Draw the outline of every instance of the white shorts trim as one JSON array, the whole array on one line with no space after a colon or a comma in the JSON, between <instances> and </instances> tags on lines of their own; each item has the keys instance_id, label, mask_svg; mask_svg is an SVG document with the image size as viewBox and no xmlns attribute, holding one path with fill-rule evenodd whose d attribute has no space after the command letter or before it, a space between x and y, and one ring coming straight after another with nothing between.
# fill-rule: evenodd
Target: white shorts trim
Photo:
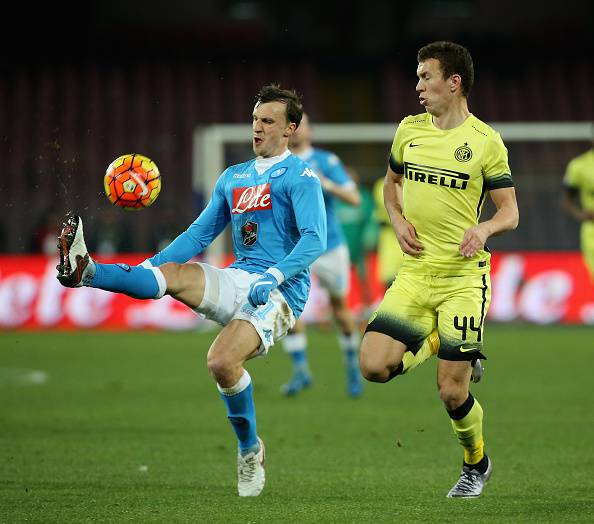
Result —
<instances>
[{"instance_id":1,"label":"white shorts trim","mask_svg":"<svg viewBox=\"0 0 594 524\"><path fill-rule=\"evenodd\" d=\"M267 303L256 308L252 307L247 300L247 294L253 281L257 280L261 275L234 268L226 268L222 269L203 263L198 263L204 271L205 283L204 295L201 303L195 311L222 325L226 325L232 320L237 319L246 320L254 326L262 342L257 355L265 355L270 347L284 336L295 323L295 317L285 298L278 289L272 291Z\"/></svg>"},{"instance_id":2,"label":"white shorts trim","mask_svg":"<svg viewBox=\"0 0 594 524\"><path fill-rule=\"evenodd\" d=\"M332 297L344 297L348 294L350 279L350 259L348 249L344 243L335 248L322 254L312 265L311 269L318 279L320 284L328 293Z\"/></svg>"}]
</instances>

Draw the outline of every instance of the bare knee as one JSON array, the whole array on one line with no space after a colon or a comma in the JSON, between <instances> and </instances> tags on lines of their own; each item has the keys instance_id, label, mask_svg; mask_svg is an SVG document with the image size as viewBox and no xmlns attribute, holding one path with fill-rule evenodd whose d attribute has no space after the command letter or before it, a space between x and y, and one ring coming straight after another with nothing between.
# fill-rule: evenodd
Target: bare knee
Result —
<instances>
[{"instance_id":1,"label":"bare knee","mask_svg":"<svg viewBox=\"0 0 594 524\"><path fill-rule=\"evenodd\" d=\"M397 368L401 361L402 355L385 344L381 337L386 336L376 333L367 333L363 339L359 355L360 369L362 376L368 381L384 383L392 378L392 372Z\"/></svg>"},{"instance_id":2,"label":"bare knee","mask_svg":"<svg viewBox=\"0 0 594 524\"><path fill-rule=\"evenodd\" d=\"M180 285L182 280L183 272L183 264L170 262L164 264L159 267L165 278L167 285L167 293L175 293L181 287Z\"/></svg>"},{"instance_id":3,"label":"bare knee","mask_svg":"<svg viewBox=\"0 0 594 524\"><path fill-rule=\"evenodd\" d=\"M229 356L229 355L221 351L215 351L213 352L209 352L207 358L207 367L210 374L220 386L227 387L233 385L236 373L236 364Z\"/></svg>"},{"instance_id":4,"label":"bare knee","mask_svg":"<svg viewBox=\"0 0 594 524\"><path fill-rule=\"evenodd\" d=\"M172 263L171 262L158 266L165 278L167 288L166 293L192 308L199 307L203 299L205 286L205 280L204 271L199 264L188 263L184 264Z\"/></svg>"},{"instance_id":5,"label":"bare knee","mask_svg":"<svg viewBox=\"0 0 594 524\"><path fill-rule=\"evenodd\" d=\"M209 350L207 357L207 366L210 374L221 387L231 387L237 384L244 372L243 363L257 354L261 341L256 329L248 322L243 320L233 320L222 329Z\"/></svg>"},{"instance_id":6,"label":"bare knee","mask_svg":"<svg viewBox=\"0 0 594 524\"><path fill-rule=\"evenodd\" d=\"M464 383L452 380L445 380L438 383L439 396L445 407L449 412L457 408L464 403L468 396L468 386Z\"/></svg>"},{"instance_id":7,"label":"bare knee","mask_svg":"<svg viewBox=\"0 0 594 524\"><path fill-rule=\"evenodd\" d=\"M464 403L468 397L470 376L470 363L466 361L454 361L440 360L438 364L438 374L437 383L440 398L448 411L452 411Z\"/></svg>"},{"instance_id":8,"label":"bare knee","mask_svg":"<svg viewBox=\"0 0 594 524\"><path fill-rule=\"evenodd\" d=\"M373 353L364 345L362 345L359 355L360 372L366 380L374 382L384 382L383 376L385 375L385 365L381 362L374 358Z\"/></svg>"}]
</instances>

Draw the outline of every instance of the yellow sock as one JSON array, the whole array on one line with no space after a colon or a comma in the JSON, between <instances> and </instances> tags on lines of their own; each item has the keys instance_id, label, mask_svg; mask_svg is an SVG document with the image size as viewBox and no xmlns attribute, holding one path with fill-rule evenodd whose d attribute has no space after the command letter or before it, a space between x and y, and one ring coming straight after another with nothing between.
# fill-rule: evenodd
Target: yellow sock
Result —
<instances>
[{"instance_id":1,"label":"yellow sock","mask_svg":"<svg viewBox=\"0 0 594 524\"><path fill-rule=\"evenodd\" d=\"M409 351L405 352L402 360L403 366L402 375L413 369L438 352L440 346L440 342L437 330L434 330L424 342L421 347L415 355Z\"/></svg>"},{"instance_id":2,"label":"yellow sock","mask_svg":"<svg viewBox=\"0 0 594 524\"><path fill-rule=\"evenodd\" d=\"M470 393L468 399L459 407L452 411L447 412L451 419L452 426L459 442L464 447L464 462L471 465L480 462L484 456L484 443L482 431L483 409Z\"/></svg>"}]
</instances>

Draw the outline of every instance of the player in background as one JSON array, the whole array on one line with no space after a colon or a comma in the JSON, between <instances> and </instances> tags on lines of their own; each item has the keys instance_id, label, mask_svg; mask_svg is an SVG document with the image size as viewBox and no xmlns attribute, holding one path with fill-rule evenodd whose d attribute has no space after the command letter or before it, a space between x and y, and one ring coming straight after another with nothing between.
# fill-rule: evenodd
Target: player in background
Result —
<instances>
[{"instance_id":1,"label":"player in background","mask_svg":"<svg viewBox=\"0 0 594 524\"><path fill-rule=\"evenodd\" d=\"M467 99L473 84L473 61L467 49L451 42L435 42L419 49L416 90L426 113L405 117L398 126L392 146L384 187L385 205L405 258L393 283L376 312L372 315L362 342L360 358L362 374L370 381L386 382L410 370L434 354L438 354L437 381L440 396L459 442L463 448L463 466L459 479L448 493L447 497L478 497L492 472L492 463L484 451L483 428L483 410L469 390L474 361L478 363L483 359L483 335L484 321L490 301L490 255L485 246L488 237L517 228L519 215L506 149L499 134L469 112ZM487 191L497 210L489 220L478 222Z\"/></svg>"},{"instance_id":2,"label":"player in background","mask_svg":"<svg viewBox=\"0 0 594 524\"><path fill-rule=\"evenodd\" d=\"M76 216L68 216L59 237L60 261L57 278L66 287L88 286L126 294L139 299L157 299L167 294L214 321L224 326L210 347L207 358L208 369L215 381L238 441L238 491L240 496L258 496L264 487L264 445L256 430L256 418L251 378L244 365L247 359L265 355L270 347L287 333L303 310L310 288L309 266L326 248L326 218L320 182L314 172L288 149L289 139L299 125L302 117L302 105L297 93L271 85L263 87L257 96L252 118L252 145L256 158L228 168L220 175L207 206L196 220L167 247L138 266L131 267L124 264L100 264L90 258L84 242L82 220ZM235 262L223 270L204 263L187 263L190 259L203 251L225 228L231 222Z\"/></svg>"},{"instance_id":3,"label":"player in background","mask_svg":"<svg viewBox=\"0 0 594 524\"><path fill-rule=\"evenodd\" d=\"M569 215L581 222L581 229L580 233L581 247L585 263L590 273L592 279L594 282L594 139L591 148L570 161L567 167L563 182L565 189L562 198L562 206Z\"/></svg>"},{"instance_id":4,"label":"player in background","mask_svg":"<svg viewBox=\"0 0 594 524\"><path fill-rule=\"evenodd\" d=\"M359 191L361 202L359 206L354 206L337 199L335 206L336 215L340 223L349 253L351 267L355 270L359 282L360 296L360 304L357 305L358 311L351 307L351 311L355 315L359 331L364 330L370 315L374 308L374 287L370 284L374 276L368 269L369 253L376 253L378 237L378 225L375 219L375 208L373 193L366 185L361 183L359 172L350 166L345 166L348 175L357 185Z\"/></svg>"},{"instance_id":5,"label":"player in background","mask_svg":"<svg viewBox=\"0 0 594 524\"><path fill-rule=\"evenodd\" d=\"M343 352L346 371L348 395L358 397L362 391L362 379L359 368L358 355L360 336L353 316L346 304L350 274L350 266L349 255L344 236L335 212L335 205L337 198L354 206L360 205L360 196L356 185L349 177L341 161L335 154L312 146L312 131L308 117L305 113L298 130L290 137L289 146L292 152L307 163L319 177L322 187L327 219L327 251L312 264L311 269L318 279L322 287L327 290L333 315L340 329L339 344ZM293 361L293 374L289 381L281 387L281 392L287 396L293 396L312 384L312 378L307 359L307 339L304 324L300 320L283 340L283 347Z\"/></svg>"},{"instance_id":6,"label":"player in background","mask_svg":"<svg viewBox=\"0 0 594 524\"><path fill-rule=\"evenodd\" d=\"M379 228L377 247L377 274L386 291L390 287L403 261L403 253L397 239L384 203L384 186L385 180L383 177L375 181L373 188L373 193L375 205L375 218L378 224Z\"/></svg>"}]
</instances>

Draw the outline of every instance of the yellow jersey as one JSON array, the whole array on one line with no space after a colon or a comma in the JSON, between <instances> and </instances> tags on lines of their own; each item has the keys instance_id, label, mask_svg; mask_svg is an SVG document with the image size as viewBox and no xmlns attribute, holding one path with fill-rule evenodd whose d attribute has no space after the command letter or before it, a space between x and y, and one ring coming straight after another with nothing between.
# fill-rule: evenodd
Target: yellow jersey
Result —
<instances>
[{"instance_id":1,"label":"yellow jersey","mask_svg":"<svg viewBox=\"0 0 594 524\"><path fill-rule=\"evenodd\" d=\"M410 270L427 274L446 275L459 275L471 273L487 273L490 269L490 254L484 248L471 258L462 257L459 250L465 231L478 223L484 201L488 191L513 186L507 150L499 134L489 126L471 114L459 127L443 130L436 128L429 113L405 117L397 128L390 155L390 167L395 173L404 175L403 190L403 216L415 227L418 237L425 249L418 258L405 254L402 270Z\"/></svg>"},{"instance_id":2,"label":"yellow jersey","mask_svg":"<svg viewBox=\"0 0 594 524\"><path fill-rule=\"evenodd\" d=\"M568 165L564 178L564 184L568 187L577 190L580 196L580 203L582 208L587 211L594 211L594 148L574 158Z\"/></svg>"}]
</instances>

